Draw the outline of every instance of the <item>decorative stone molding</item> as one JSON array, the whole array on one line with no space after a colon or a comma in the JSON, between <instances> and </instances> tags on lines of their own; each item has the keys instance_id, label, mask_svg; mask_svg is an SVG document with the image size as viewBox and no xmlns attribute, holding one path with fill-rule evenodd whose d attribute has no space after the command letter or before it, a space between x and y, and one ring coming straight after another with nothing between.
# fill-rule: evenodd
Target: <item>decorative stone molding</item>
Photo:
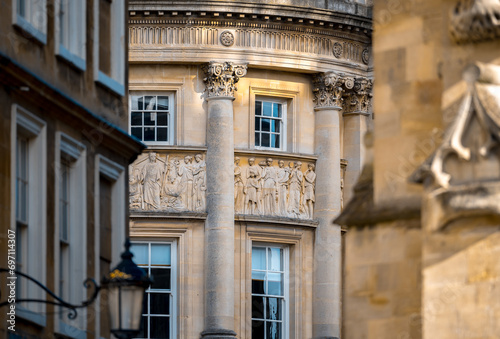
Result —
<instances>
[{"instance_id":1,"label":"decorative stone molding","mask_svg":"<svg viewBox=\"0 0 500 339\"><path fill-rule=\"evenodd\" d=\"M370 54L371 54L369 49L364 49L362 53L362 60L364 64L368 65L370 60Z\"/></svg>"},{"instance_id":2,"label":"decorative stone molding","mask_svg":"<svg viewBox=\"0 0 500 339\"><path fill-rule=\"evenodd\" d=\"M451 14L449 30L452 38L455 42L459 43L476 42L500 38L500 3L496 0L459 0Z\"/></svg>"},{"instance_id":3,"label":"decorative stone molding","mask_svg":"<svg viewBox=\"0 0 500 339\"><path fill-rule=\"evenodd\" d=\"M234 168L235 190L235 214L274 216L299 219L312 219L315 199L315 186L316 176L314 163L307 163L307 170L303 173L302 162L298 160L285 162L282 158L276 161L271 158L267 158L260 161L253 157L246 158L243 166L240 157L236 156Z\"/></svg>"},{"instance_id":4,"label":"decorative stone molding","mask_svg":"<svg viewBox=\"0 0 500 339\"><path fill-rule=\"evenodd\" d=\"M372 109L372 96L373 80L368 78L363 77L359 77L354 79L354 85L352 89L345 92L343 105L344 114L360 114L369 115Z\"/></svg>"},{"instance_id":5,"label":"decorative stone molding","mask_svg":"<svg viewBox=\"0 0 500 339\"><path fill-rule=\"evenodd\" d=\"M342 45L338 42L335 42L333 46L333 55L337 58L341 58L343 53L343 49Z\"/></svg>"},{"instance_id":6,"label":"decorative stone molding","mask_svg":"<svg viewBox=\"0 0 500 339\"><path fill-rule=\"evenodd\" d=\"M206 86L207 98L218 97L234 97L234 92L237 90L236 85L240 78L246 75L247 71L247 65L235 65L230 62L219 62L211 61L205 68L206 77L204 79Z\"/></svg>"},{"instance_id":7,"label":"decorative stone molding","mask_svg":"<svg viewBox=\"0 0 500 339\"><path fill-rule=\"evenodd\" d=\"M206 167L203 153L186 153L158 154L154 152L141 154L129 169L129 203L131 212L145 211L156 212L180 212L185 211L202 212L206 210L205 194L206 188Z\"/></svg>"},{"instance_id":8,"label":"decorative stone molding","mask_svg":"<svg viewBox=\"0 0 500 339\"><path fill-rule=\"evenodd\" d=\"M221 44L227 47L232 46L234 43L234 35L229 31L223 31L220 36L220 40Z\"/></svg>"},{"instance_id":9,"label":"decorative stone molding","mask_svg":"<svg viewBox=\"0 0 500 339\"><path fill-rule=\"evenodd\" d=\"M322 108L331 107L341 109L343 100L342 95L346 89L352 89L354 86L354 78L345 76L341 73L329 72L324 73L320 73L314 76L313 81L313 98L316 108Z\"/></svg>"},{"instance_id":10,"label":"decorative stone molding","mask_svg":"<svg viewBox=\"0 0 500 339\"><path fill-rule=\"evenodd\" d=\"M454 121L447 132L442 143L431 157L411 176L410 180L416 183L423 183L428 193L424 199L425 216L427 220L426 224L433 230L440 229L459 217L479 215L500 215L500 159L499 149L500 143L500 66L477 63L467 69L464 73L464 78L468 83L469 89L464 98Z\"/></svg>"}]
</instances>

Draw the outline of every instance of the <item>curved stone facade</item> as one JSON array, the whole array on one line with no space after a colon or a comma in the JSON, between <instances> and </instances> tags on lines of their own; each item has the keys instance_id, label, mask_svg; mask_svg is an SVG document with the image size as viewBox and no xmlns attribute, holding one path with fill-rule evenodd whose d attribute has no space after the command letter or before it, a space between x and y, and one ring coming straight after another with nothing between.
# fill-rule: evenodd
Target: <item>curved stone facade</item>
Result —
<instances>
[{"instance_id":1,"label":"curved stone facade","mask_svg":"<svg viewBox=\"0 0 500 339\"><path fill-rule=\"evenodd\" d=\"M281 1L129 1L131 124L130 133L144 138L148 148L130 168L131 237L135 242L168 243L176 248L176 290L171 292L175 301L171 306L170 336L181 338L258 338L264 329L277 338L341 338L341 227L332 223L350 194L359 173L363 151L361 138L371 122L371 7L360 3L291 0ZM279 261L266 263L258 268L258 253L268 253ZM152 328L151 315L146 315L146 325Z\"/></svg>"}]
</instances>

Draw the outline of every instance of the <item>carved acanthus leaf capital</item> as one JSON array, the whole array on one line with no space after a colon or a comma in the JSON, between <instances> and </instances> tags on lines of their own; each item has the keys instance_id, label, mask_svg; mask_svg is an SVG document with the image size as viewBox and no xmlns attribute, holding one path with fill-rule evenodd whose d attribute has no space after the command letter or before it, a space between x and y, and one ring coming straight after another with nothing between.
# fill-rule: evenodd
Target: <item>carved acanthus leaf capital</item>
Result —
<instances>
[{"instance_id":1,"label":"carved acanthus leaf capital","mask_svg":"<svg viewBox=\"0 0 500 339\"><path fill-rule=\"evenodd\" d=\"M214 62L212 61L204 68L206 76L204 79L206 86L207 98L216 97L234 97L234 92L237 90L236 85L240 78L246 75L247 71L247 65L236 65L230 62Z\"/></svg>"},{"instance_id":2,"label":"carved acanthus leaf capital","mask_svg":"<svg viewBox=\"0 0 500 339\"><path fill-rule=\"evenodd\" d=\"M373 80L368 78L363 77L359 77L354 79L354 85L351 90L346 91L345 95L344 106L344 113L354 113L369 114L372 109L372 96Z\"/></svg>"},{"instance_id":3,"label":"carved acanthus leaf capital","mask_svg":"<svg viewBox=\"0 0 500 339\"><path fill-rule=\"evenodd\" d=\"M313 81L313 98L316 108L333 107L341 109L343 100L342 96L345 90L348 89L353 88L354 84L354 78L345 76L341 73L329 72L324 73L315 74Z\"/></svg>"}]
</instances>

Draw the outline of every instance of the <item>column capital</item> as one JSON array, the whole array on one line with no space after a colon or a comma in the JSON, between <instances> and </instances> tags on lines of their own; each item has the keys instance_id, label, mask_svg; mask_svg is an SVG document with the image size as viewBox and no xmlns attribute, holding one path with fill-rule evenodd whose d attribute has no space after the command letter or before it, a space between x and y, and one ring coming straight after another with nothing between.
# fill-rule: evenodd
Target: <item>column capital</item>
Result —
<instances>
[{"instance_id":1,"label":"column capital","mask_svg":"<svg viewBox=\"0 0 500 339\"><path fill-rule=\"evenodd\" d=\"M237 90L236 85L240 78L246 75L247 71L247 64L234 64L231 62L222 62L210 61L204 68L205 75L204 81L206 85L207 98L224 97L234 98L234 92Z\"/></svg>"},{"instance_id":2,"label":"column capital","mask_svg":"<svg viewBox=\"0 0 500 339\"><path fill-rule=\"evenodd\" d=\"M371 100L372 96L373 80L369 78L363 77L356 77L354 80L354 86L349 90L344 93L344 97L343 108L344 114L358 114L369 115L372 109L372 104Z\"/></svg>"},{"instance_id":3,"label":"column capital","mask_svg":"<svg viewBox=\"0 0 500 339\"><path fill-rule=\"evenodd\" d=\"M342 106L343 99L342 96L345 90L354 87L354 77L345 76L343 73L329 72L315 74L313 81L313 100L315 104L315 109L328 108L340 110Z\"/></svg>"}]
</instances>

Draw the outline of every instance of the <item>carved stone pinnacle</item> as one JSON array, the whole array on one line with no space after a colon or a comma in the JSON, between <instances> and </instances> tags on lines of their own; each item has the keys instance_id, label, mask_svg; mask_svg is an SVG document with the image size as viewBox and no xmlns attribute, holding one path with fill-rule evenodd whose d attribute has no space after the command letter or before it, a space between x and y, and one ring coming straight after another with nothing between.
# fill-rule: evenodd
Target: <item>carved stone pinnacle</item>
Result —
<instances>
[{"instance_id":1,"label":"carved stone pinnacle","mask_svg":"<svg viewBox=\"0 0 500 339\"><path fill-rule=\"evenodd\" d=\"M329 107L341 109L343 100L342 96L345 90L348 89L353 88L354 84L354 78L345 76L341 73L327 72L325 73L320 73L314 76L313 83L313 98L316 108L324 108Z\"/></svg>"},{"instance_id":2,"label":"carved stone pinnacle","mask_svg":"<svg viewBox=\"0 0 500 339\"><path fill-rule=\"evenodd\" d=\"M236 85L240 78L246 75L247 71L247 65L235 65L230 62L219 62L211 61L204 69L206 76L204 79L206 86L207 98L220 97L234 97L234 92L237 90Z\"/></svg>"}]
</instances>

